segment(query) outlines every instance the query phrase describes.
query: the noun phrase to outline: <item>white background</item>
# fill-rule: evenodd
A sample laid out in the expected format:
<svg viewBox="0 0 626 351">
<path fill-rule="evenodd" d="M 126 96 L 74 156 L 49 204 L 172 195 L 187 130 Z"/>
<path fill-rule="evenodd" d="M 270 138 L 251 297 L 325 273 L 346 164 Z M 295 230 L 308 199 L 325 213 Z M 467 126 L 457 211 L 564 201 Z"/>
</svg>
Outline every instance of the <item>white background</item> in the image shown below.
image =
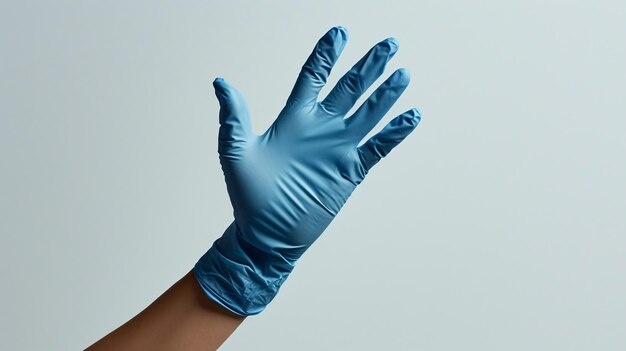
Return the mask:
<svg viewBox="0 0 626 351">
<path fill-rule="evenodd" d="M 282 107 L 300 69 L 318 38 L 332 25 L 343 25 L 350 31 L 350 41 L 332 75 L 328 88 L 377 41 L 395 35 L 401 47 L 381 81 L 397 67 L 408 67 L 413 82 L 384 121 L 415 105 L 424 113 L 421 125 L 409 138 L 373 170 L 330 227 L 302 259 L 274 302 L 259 316 L 249 318 L 223 346 L 223 350 L 626 350 L 626 184 L 625 1 L 437 1 L 358 1 L 192 2 L 17 1 L 0 3 L 0 144 L 1 324 L 0 350 L 74 350 L 86 347 L 139 312 L 186 272 L 230 223 L 232 214 L 217 156 L 218 107 L 210 82 L 221 75 L 241 90 L 249 102 L 255 130 L 262 133 Z"/>
</svg>

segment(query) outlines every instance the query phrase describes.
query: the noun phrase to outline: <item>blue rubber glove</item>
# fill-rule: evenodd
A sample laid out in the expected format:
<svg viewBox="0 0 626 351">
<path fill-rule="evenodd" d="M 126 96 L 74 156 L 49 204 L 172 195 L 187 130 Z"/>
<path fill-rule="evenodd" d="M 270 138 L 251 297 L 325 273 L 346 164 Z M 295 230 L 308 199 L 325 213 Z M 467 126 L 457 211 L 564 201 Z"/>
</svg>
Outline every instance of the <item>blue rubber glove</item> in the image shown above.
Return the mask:
<svg viewBox="0 0 626 351">
<path fill-rule="evenodd" d="M 347 33 L 344 27 L 333 27 L 321 38 L 303 67 L 285 107 L 265 133 L 256 136 L 251 129 L 248 108 L 241 94 L 220 77 L 213 82 L 220 105 L 219 155 L 234 213 L 234 221 L 193 268 L 195 276 L 206 295 L 227 309 L 239 315 L 252 315 L 261 312 L 274 297 L 300 257 L 321 234 L 337 214 L 358 184 L 362 182 L 369 170 L 416 127 L 421 118 L 418 110 L 412 109 L 393 119 L 384 129 L 360 146 L 361 141 L 389 110 L 409 84 L 409 73 L 399 68 L 348 118 L 344 117 L 363 93 L 383 72 L 386 64 L 397 51 L 398 45 L 394 38 L 389 38 L 375 45 L 337 84 L 322 102 L 318 102 L 318 95 L 347 41 Z"/>
</svg>

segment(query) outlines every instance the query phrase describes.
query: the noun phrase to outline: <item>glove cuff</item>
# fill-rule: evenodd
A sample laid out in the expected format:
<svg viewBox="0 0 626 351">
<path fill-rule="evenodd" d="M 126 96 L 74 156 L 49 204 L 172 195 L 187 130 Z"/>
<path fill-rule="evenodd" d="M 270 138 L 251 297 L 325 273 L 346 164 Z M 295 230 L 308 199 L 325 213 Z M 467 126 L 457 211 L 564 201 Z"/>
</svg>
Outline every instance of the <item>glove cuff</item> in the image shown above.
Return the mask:
<svg viewBox="0 0 626 351">
<path fill-rule="evenodd" d="M 255 315 L 263 311 L 276 295 L 293 268 L 293 264 L 278 255 L 260 250 L 244 240 L 239 231 L 234 221 L 224 233 L 200 259 L 194 267 L 193 272 L 196 279 L 206 295 L 220 305 L 233 313 L 243 316 Z"/>
</svg>

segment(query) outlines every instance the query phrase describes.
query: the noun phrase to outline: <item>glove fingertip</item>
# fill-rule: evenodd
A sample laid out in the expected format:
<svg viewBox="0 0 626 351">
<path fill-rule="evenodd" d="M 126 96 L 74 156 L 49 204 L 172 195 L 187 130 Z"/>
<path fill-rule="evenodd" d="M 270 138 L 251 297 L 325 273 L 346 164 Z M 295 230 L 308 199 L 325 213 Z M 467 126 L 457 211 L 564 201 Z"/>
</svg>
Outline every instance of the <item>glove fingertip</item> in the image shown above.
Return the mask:
<svg viewBox="0 0 626 351">
<path fill-rule="evenodd" d="M 416 126 L 421 120 L 422 115 L 420 110 L 416 108 L 412 108 L 411 111 L 411 120 Z"/>
<path fill-rule="evenodd" d="M 389 43 L 389 55 L 392 56 L 397 52 L 399 48 L 399 44 L 397 38 L 393 37 L 390 37 L 384 40 L 388 45 Z"/>
<path fill-rule="evenodd" d="M 412 109 L 406 112 L 399 116 L 397 126 L 403 129 L 404 129 L 404 127 L 414 128 L 418 125 L 421 120 L 421 115 L 420 111 L 416 108 L 412 108 Z"/>
<path fill-rule="evenodd" d="M 339 32 L 340 33 L 343 40 L 346 41 L 348 40 L 348 29 L 343 26 L 340 25 L 333 27 L 336 28 Z"/>
<path fill-rule="evenodd" d="M 213 81 L 213 86 L 216 88 L 223 86 L 225 82 L 225 79 L 221 77 L 217 76 Z"/>
<path fill-rule="evenodd" d="M 223 103 L 229 103 L 234 99 L 237 94 L 235 90 L 232 87 L 225 79 L 221 77 L 214 78 L 213 85 L 216 96 L 220 102 L 220 106 Z"/>
<path fill-rule="evenodd" d="M 215 78 L 212 84 L 214 88 L 215 92 L 219 99 L 220 96 L 220 93 L 223 92 L 224 88 L 225 80 L 222 78 L 220 77 L 216 77 L 218 78 Z"/>
</svg>

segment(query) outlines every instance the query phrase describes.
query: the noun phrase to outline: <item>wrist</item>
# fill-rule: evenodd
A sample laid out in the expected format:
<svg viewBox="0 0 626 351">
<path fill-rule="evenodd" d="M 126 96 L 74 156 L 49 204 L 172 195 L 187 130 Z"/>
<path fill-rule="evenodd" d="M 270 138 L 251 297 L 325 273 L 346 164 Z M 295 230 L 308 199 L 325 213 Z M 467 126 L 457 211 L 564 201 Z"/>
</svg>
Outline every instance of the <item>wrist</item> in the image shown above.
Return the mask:
<svg viewBox="0 0 626 351">
<path fill-rule="evenodd" d="M 200 259 L 196 264 L 193 270 L 194 275 L 205 295 L 231 312 L 244 316 L 258 314 L 270 303 L 293 268 L 293 264 L 276 253 L 264 251 L 256 247 L 245 240 L 238 229 L 237 225 L 234 221 L 224 233 Z"/>
</svg>

